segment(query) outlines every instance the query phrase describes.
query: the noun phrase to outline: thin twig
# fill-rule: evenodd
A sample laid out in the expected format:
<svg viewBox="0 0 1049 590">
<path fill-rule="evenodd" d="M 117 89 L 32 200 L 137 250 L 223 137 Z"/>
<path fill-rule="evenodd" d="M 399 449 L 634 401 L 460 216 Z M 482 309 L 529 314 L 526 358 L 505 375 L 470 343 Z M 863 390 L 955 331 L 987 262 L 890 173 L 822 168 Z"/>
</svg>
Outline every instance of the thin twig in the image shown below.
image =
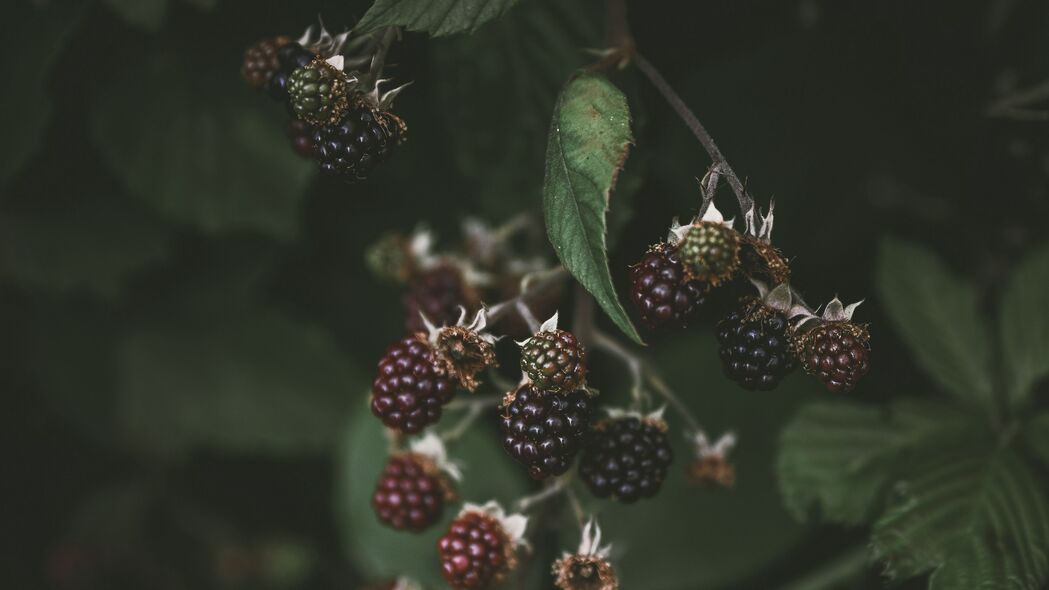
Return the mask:
<svg viewBox="0 0 1049 590">
<path fill-rule="evenodd" d="M 463 398 L 461 397 L 453 400 L 446 405 L 445 409 L 451 411 L 462 409 L 467 409 L 476 407 L 485 408 L 495 407 L 501 404 L 503 399 L 501 395 L 493 395 L 489 396 L 476 396 Z"/>
<path fill-rule="evenodd" d="M 651 365 L 642 361 L 645 370 L 644 372 L 651 387 L 672 406 L 679 415 L 684 419 L 687 424 L 691 435 L 692 434 L 704 432 L 698 421 L 687 407 Z"/>
<path fill-rule="evenodd" d="M 713 139 L 699 120 L 653 65 L 639 53 L 635 53 L 634 60 L 640 70 L 651 82 L 689 128 L 707 152 L 713 163 L 712 169 L 717 169 L 726 179 L 736 195 L 741 211 L 745 215 L 754 208 L 754 201 L 742 182 L 731 167 Z"/>
<path fill-rule="evenodd" d="M 534 315 L 526 302 L 522 299 L 518 299 L 515 303 L 515 308 L 520 316 L 527 324 L 531 332 L 538 332 L 540 327 L 540 323 Z"/>
<path fill-rule="evenodd" d="M 388 27 L 383 30 L 379 37 L 376 50 L 373 56 L 368 72 L 368 76 L 372 84 L 376 84 L 382 75 L 385 64 L 385 59 L 391 45 L 399 36 L 399 27 Z"/>
<path fill-rule="evenodd" d="M 644 381 L 642 362 L 639 358 L 624 347 L 615 339 L 600 331 L 594 331 L 592 338 L 592 343 L 595 348 L 602 350 L 620 359 L 625 365 L 631 376 L 631 395 L 635 409 L 640 410 L 647 400 L 643 389 Z"/>
<path fill-rule="evenodd" d="M 558 495 L 566 489 L 569 478 L 564 476 L 553 479 L 549 484 L 545 486 L 538 492 L 534 494 L 520 498 L 516 504 L 518 512 L 525 512 L 534 506 L 539 504 Z"/>
<path fill-rule="evenodd" d="M 987 115 L 992 117 L 1005 118 L 1026 121 L 1049 121 L 1049 111 L 1031 108 L 1032 105 L 1049 99 L 1049 79 L 1029 88 L 1020 90 L 999 99 L 990 105 L 987 110 Z"/>
<path fill-rule="evenodd" d="M 570 486 L 565 488 L 565 495 L 572 510 L 575 518 L 580 529 L 584 527 L 587 520 L 587 516 L 577 495 L 572 487 Z"/>
<path fill-rule="evenodd" d="M 449 443 L 457 440 L 465 434 L 466 432 L 489 405 L 477 403 L 469 406 L 465 415 L 450 429 L 442 433 L 440 437 L 444 442 Z"/>
<path fill-rule="evenodd" d="M 547 291 L 568 277 L 568 272 L 561 266 L 537 275 L 531 275 L 523 280 L 520 295 L 488 307 L 488 325 L 494 325 L 512 311 L 516 311 L 516 305 L 519 300 L 527 301 Z"/>
</svg>

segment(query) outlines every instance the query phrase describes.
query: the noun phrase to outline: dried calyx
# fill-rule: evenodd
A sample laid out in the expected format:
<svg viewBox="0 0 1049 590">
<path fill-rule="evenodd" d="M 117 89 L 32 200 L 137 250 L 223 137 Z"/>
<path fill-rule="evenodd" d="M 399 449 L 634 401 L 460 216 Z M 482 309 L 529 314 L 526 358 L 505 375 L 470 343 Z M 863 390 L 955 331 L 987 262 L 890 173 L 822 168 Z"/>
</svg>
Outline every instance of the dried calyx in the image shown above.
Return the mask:
<svg viewBox="0 0 1049 590">
<path fill-rule="evenodd" d="M 556 585 L 562 590 L 618 590 L 619 584 L 615 571 L 608 559 L 611 552 L 611 544 L 601 548 L 601 528 L 592 518 L 583 528 L 581 541 L 576 553 L 564 553 L 560 559 L 554 562 L 552 569 Z"/>
<path fill-rule="evenodd" d="M 487 310 L 482 309 L 467 323 L 467 310 L 460 305 L 460 317 L 456 324 L 451 326 L 437 327 L 424 315 L 421 316 L 427 330 L 426 339 L 437 353 L 437 362 L 443 370 L 457 380 L 463 388 L 471 392 L 475 391 L 479 384 L 476 375 L 483 370 L 497 364 L 494 347 L 497 337 L 485 331 L 487 327 Z"/>
<path fill-rule="evenodd" d="M 734 486 L 736 474 L 734 466 L 728 461 L 728 454 L 736 444 L 737 440 L 735 434 L 731 432 L 725 433 L 712 444 L 706 434 L 701 431 L 690 437 L 694 448 L 695 458 L 688 467 L 688 475 L 691 480 L 704 484 L 715 485 L 728 488 Z"/>
</svg>

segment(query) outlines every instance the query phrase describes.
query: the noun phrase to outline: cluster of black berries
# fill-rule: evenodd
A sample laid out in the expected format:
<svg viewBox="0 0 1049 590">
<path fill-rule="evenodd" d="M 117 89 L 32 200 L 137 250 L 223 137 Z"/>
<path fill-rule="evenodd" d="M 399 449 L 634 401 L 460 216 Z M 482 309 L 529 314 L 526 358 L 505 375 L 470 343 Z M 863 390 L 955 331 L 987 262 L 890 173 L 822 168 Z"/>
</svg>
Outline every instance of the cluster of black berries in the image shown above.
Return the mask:
<svg viewBox="0 0 1049 590">
<path fill-rule="evenodd" d="M 389 157 L 394 147 L 404 140 L 405 123 L 389 111 L 389 102 L 393 97 L 380 97 L 376 89 L 361 88 L 359 80 L 366 77 L 346 74 L 329 53 L 336 45 L 329 42 L 306 46 L 283 36 L 261 40 L 245 51 L 242 74 L 246 82 L 254 88 L 264 90 L 274 99 L 284 103 L 293 118 L 287 131 L 293 150 L 301 156 L 314 159 L 323 173 L 349 181 L 357 181 L 366 179 L 378 164 Z"/>
<path fill-rule="evenodd" d="M 724 284 L 741 285 L 737 278 L 749 279 L 750 284 L 758 285 L 761 297 L 746 296 L 716 324 L 716 334 L 724 374 L 743 387 L 752 390 L 770 390 L 799 365 L 820 379 L 831 392 L 849 391 L 869 369 L 869 335 L 866 327 L 851 323 L 851 313 L 817 318 L 795 295 L 789 286 L 790 270 L 785 258 L 770 243 L 772 214 L 756 223 L 749 221 L 747 232 L 739 232 L 711 205 L 704 217 L 684 226 L 674 224 L 667 241 L 652 246 L 639 262 L 631 267 L 632 297 L 641 319 L 651 327 L 684 326 L 709 293 Z"/>
</svg>

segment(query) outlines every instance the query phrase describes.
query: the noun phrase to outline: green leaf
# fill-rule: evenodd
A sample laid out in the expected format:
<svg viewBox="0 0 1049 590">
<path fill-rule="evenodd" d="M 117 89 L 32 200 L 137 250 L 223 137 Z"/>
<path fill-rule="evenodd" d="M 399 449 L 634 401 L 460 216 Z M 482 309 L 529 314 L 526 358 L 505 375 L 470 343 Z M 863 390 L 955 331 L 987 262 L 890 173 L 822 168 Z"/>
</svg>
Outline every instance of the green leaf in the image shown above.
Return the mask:
<svg viewBox="0 0 1049 590">
<path fill-rule="evenodd" d="M 169 228 L 150 211 L 143 210 L 141 204 L 122 195 L 95 194 L 91 199 L 85 199 L 83 193 L 42 192 L 29 199 L 10 202 L 4 209 L 0 224 L 0 266 L 4 274 L 26 287 L 65 291 L 83 289 L 109 298 L 117 295 L 124 281 L 131 273 L 165 257 L 168 252 Z"/>
<path fill-rule="evenodd" d="M 1046 290 L 1049 286 L 1049 244 L 1045 244 L 1028 256 L 1016 269 L 1003 294 L 1000 319 L 1003 355 L 1009 371 L 1010 394 L 1014 404 L 1025 400 L 1038 380 L 1049 374 L 1049 309 L 1046 305 Z"/>
<path fill-rule="evenodd" d="M 475 31 L 483 24 L 502 15 L 520 0 L 377 0 L 356 25 L 355 30 L 365 32 L 388 26 L 402 26 L 412 31 L 424 32 L 434 36 L 439 36 Z"/>
<path fill-rule="evenodd" d="M 1028 422 L 1024 429 L 1024 435 L 1028 443 L 1039 458 L 1049 466 L 1049 412 L 1044 412 L 1037 415 Z"/>
<path fill-rule="evenodd" d="M 406 575 L 420 581 L 427 588 L 446 588 L 436 561 L 436 543 L 462 505 L 456 503 L 447 506 L 442 521 L 424 533 L 413 534 L 392 530 L 378 521 L 371 506 L 371 498 L 378 478 L 386 464 L 387 436 L 380 422 L 367 409 L 367 392 L 362 387 L 353 403 L 355 413 L 344 429 L 336 465 L 335 507 L 341 534 L 349 556 L 366 577 L 377 579 Z M 502 451 L 494 421 L 482 418 L 456 443 L 449 446 L 449 457 L 463 464 L 464 480 L 457 486 L 459 500 L 480 503 L 496 498 L 504 507 L 511 508 L 514 500 L 527 493 L 528 486 L 522 469 Z M 450 415 L 445 418 L 446 423 L 454 422 L 456 416 Z"/>
<path fill-rule="evenodd" d="M 199 300 L 185 308 L 167 311 L 162 317 L 143 322 L 119 342 L 116 357 L 119 420 L 133 443 L 164 453 L 181 452 L 200 447 L 213 447 L 225 450 L 293 452 L 325 450 L 336 438 L 352 392 L 366 381 L 351 368 L 328 336 L 315 327 L 298 323 L 276 312 L 236 296 L 227 299 Z"/>
<path fill-rule="evenodd" d="M 101 86 L 94 97 L 90 121 L 92 137 L 104 159 L 116 170 L 134 196 L 143 200 L 165 216 L 211 233 L 251 229 L 284 239 L 293 237 L 297 230 L 299 201 L 312 175 L 312 166 L 292 153 L 281 127 L 281 118 L 267 109 L 266 98 L 252 94 L 227 72 L 218 77 L 205 66 L 197 68 L 191 63 L 174 61 L 171 57 L 151 58 L 120 69 L 116 78 Z"/>
<path fill-rule="evenodd" d="M 586 73 L 576 76 L 566 84 L 558 99 L 549 132 L 544 187 L 544 212 L 548 236 L 561 262 L 590 293 L 618 327 L 635 342 L 643 342 L 620 303 L 611 279 L 606 248 L 606 214 L 616 179 L 626 159 L 632 139 L 630 127 L 630 114 L 625 96 L 607 80 L 599 75 Z"/>
<path fill-rule="evenodd" d="M 897 484 L 898 496 L 884 516 L 875 524 L 872 546 L 875 557 L 886 562 L 886 573 L 893 578 L 905 578 L 930 572 L 929 589 L 981 588 L 1035 590 L 1042 587 L 1049 572 L 1049 503 L 1030 469 L 1011 450 L 983 451 L 957 447 L 916 466 L 914 476 Z"/>
<path fill-rule="evenodd" d="M 806 405 L 783 431 L 777 465 L 779 483 L 787 507 L 798 520 L 806 520 L 814 506 L 818 508 L 822 519 L 845 524 L 860 524 L 871 517 L 904 452 L 917 446 L 923 441 L 958 427 L 961 422 L 948 407 L 938 404 L 921 404 L 913 402 L 898 402 L 887 408 L 842 401 L 820 401 Z"/>
<path fill-rule="evenodd" d="M 973 287 L 959 279 L 932 253 L 923 247 L 894 239 L 882 241 L 878 266 L 878 283 L 884 304 L 898 331 L 920 364 L 936 382 L 952 393 L 985 405 L 992 404 L 989 338 L 977 312 L 977 293 Z"/>
<path fill-rule="evenodd" d="M 0 50 L 8 57 L 0 66 L 0 79 L 4 80 L 5 87 L 19 90 L 6 93 L 3 109 L 0 109 L 0 125 L 4 130 L 5 138 L 0 153 L 0 190 L 4 187 L 13 176 L 38 149 L 50 115 L 52 100 L 46 88 L 47 77 L 67 40 L 80 21 L 89 3 L 56 1 L 44 4 L 27 2 L 10 3 L 4 10 L 6 22 L 19 24 L 7 27 L 0 41 Z"/>
</svg>

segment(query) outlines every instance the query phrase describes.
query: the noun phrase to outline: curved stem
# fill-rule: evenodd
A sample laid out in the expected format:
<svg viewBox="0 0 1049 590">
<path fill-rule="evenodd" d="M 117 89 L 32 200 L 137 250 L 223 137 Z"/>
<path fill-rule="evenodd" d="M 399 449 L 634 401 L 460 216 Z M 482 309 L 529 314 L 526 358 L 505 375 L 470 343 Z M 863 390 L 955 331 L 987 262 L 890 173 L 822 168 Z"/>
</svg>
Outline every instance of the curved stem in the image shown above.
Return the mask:
<svg viewBox="0 0 1049 590">
<path fill-rule="evenodd" d="M 560 266 L 548 271 L 527 276 L 522 282 L 520 295 L 488 307 L 488 324 L 493 325 L 512 312 L 517 311 L 516 305 L 518 301 L 527 301 L 551 289 L 569 276 L 566 270 Z"/>
<path fill-rule="evenodd" d="M 498 403 L 498 399 L 494 400 L 490 398 L 481 398 L 476 400 L 471 400 L 474 402 L 467 406 L 467 411 L 463 417 L 450 429 L 440 434 L 440 438 L 446 443 L 454 442 L 463 436 L 466 432 L 487 408 L 495 407 Z"/>
<path fill-rule="evenodd" d="M 567 487 L 569 479 L 566 475 L 555 479 L 545 486 L 538 492 L 534 494 L 520 498 L 515 505 L 518 512 L 524 512 L 537 505 L 562 493 Z"/>
<path fill-rule="evenodd" d="M 631 376 L 631 395 L 635 409 L 641 410 L 646 399 L 643 389 L 644 382 L 643 369 L 640 359 L 625 348 L 615 339 L 600 331 L 595 331 L 592 338 L 594 347 L 619 358 L 625 365 Z"/>
</svg>

